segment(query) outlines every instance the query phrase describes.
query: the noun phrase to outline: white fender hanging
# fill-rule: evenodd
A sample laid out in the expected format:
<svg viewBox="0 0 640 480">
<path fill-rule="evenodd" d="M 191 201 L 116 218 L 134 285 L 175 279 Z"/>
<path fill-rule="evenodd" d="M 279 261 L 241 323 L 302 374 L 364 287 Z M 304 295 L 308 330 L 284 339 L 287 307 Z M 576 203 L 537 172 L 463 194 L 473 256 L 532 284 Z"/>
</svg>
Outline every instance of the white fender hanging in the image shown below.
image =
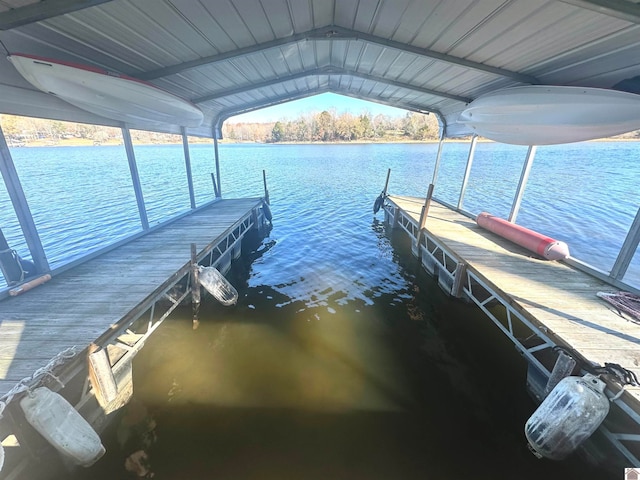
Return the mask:
<svg viewBox="0 0 640 480">
<path fill-rule="evenodd" d="M 595 432 L 609 412 L 609 401 L 604 393 L 605 383 L 594 375 L 586 374 L 582 377 L 570 376 L 562 379 L 541 404 L 525 424 L 525 434 L 533 453 L 540 458 L 544 457 L 554 460 L 562 460 L 574 451 Z"/>
<path fill-rule="evenodd" d="M 37 387 L 20 400 L 20 405 L 29 424 L 45 438 L 58 451 L 78 464 L 86 467 L 90 466 L 103 456 L 106 451 L 98 435 L 84 418 L 60 395 L 44 387 Z"/>
<path fill-rule="evenodd" d="M 230 306 L 236 304 L 238 299 L 238 292 L 224 276 L 213 266 L 208 267 L 198 266 L 199 276 L 199 280 L 202 286 L 224 306 Z"/>
</svg>

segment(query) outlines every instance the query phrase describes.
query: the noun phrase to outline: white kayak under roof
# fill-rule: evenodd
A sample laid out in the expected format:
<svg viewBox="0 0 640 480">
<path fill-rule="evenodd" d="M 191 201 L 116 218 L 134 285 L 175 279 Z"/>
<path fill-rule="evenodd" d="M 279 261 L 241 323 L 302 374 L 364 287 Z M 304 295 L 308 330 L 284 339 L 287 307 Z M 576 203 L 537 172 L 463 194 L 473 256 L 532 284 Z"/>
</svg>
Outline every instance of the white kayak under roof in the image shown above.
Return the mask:
<svg viewBox="0 0 640 480">
<path fill-rule="evenodd" d="M 532 85 L 504 89 L 484 95 L 471 102 L 460 115 L 458 121 L 472 128 L 475 134 L 501 143 L 523 145 L 549 145 L 576 142 L 608 137 L 640 129 L 640 95 L 620 91 L 596 88 L 565 86 L 551 86 Z"/>
<path fill-rule="evenodd" d="M 64 62 L 30 55 L 12 54 L 8 58 L 27 81 L 40 90 L 53 94 L 79 108 L 110 119 L 134 123 L 156 124 L 160 125 L 167 124 L 188 127 L 197 127 L 203 122 L 203 112 L 192 103 L 141 80 L 93 67 Z"/>
</svg>

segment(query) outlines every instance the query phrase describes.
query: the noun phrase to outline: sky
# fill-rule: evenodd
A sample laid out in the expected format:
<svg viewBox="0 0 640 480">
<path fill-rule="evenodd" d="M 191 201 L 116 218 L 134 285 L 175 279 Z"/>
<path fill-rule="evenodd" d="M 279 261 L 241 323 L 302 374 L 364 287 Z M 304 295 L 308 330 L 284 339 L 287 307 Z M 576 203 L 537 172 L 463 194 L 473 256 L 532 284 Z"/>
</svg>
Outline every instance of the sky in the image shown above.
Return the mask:
<svg viewBox="0 0 640 480">
<path fill-rule="evenodd" d="M 338 115 L 345 113 L 357 115 L 367 112 L 373 116 L 381 114 L 393 117 L 406 116 L 406 110 L 331 93 L 324 93 L 317 95 L 271 107 L 232 117 L 227 122 L 232 123 L 261 123 L 285 120 L 293 120 L 301 115 L 313 112 L 335 109 Z"/>
</svg>

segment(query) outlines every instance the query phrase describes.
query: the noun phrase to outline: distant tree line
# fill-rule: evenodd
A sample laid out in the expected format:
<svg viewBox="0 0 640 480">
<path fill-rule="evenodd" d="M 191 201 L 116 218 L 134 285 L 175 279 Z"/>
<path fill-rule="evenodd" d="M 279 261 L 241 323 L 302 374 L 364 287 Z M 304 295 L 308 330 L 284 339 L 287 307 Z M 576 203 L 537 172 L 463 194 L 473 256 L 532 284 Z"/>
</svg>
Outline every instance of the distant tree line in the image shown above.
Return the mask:
<svg viewBox="0 0 640 480">
<path fill-rule="evenodd" d="M 223 124 L 223 138 L 230 141 L 270 143 L 287 142 L 299 142 L 402 141 L 411 140 L 416 141 L 437 140 L 439 132 L 438 121 L 434 115 L 426 115 L 410 112 L 400 118 L 383 115 L 373 116 L 366 112 L 359 115 L 348 113 L 337 114 L 334 110 L 325 111 L 301 115 L 296 119 L 262 123 L 235 123 L 231 120 Z M 0 121 L 3 132 L 10 146 L 48 144 L 63 144 L 74 141 L 97 145 L 122 143 L 122 134 L 119 128 L 1 114 Z M 138 144 L 150 144 L 181 143 L 181 136 L 141 130 L 131 130 L 132 140 Z M 636 140 L 640 139 L 640 130 L 620 135 L 614 138 Z M 189 141 L 194 143 L 211 141 L 210 139 L 190 137 Z"/>
<path fill-rule="evenodd" d="M 94 144 L 114 144 L 122 143 L 122 133 L 120 128 L 36 118 L 2 114 L 0 118 L 0 122 L 4 134 L 11 146 L 23 144 L 36 144 L 43 141 L 47 141 L 54 144 L 68 140 L 79 139 Z M 147 144 L 182 143 L 181 136 L 177 135 L 140 130 L 131 130 L 131 136 L 134 143 Z M 196 142 L 201 140 L 190 137 L 189 142 Z"/>
<path fill-rule="evenodd" d="M 432 115 L 425 115 L 409 112 L 403 117 L 393 117 L 385 115 L 372 116 L 367 113 L 356 115 L 349 113 L 343 113 L 339 115 L 334 111 L 324 111 L 317 113 L 302 115 L 293 120 L 284 120 L 273 123 L 227 123 L 223 129 L 223 136 L 231 140 L 274 143 L 283 142 L 332 142 L 406 140 L 429 140 L 438 138 L 439 130 L 437 119 Z"/>
</svg>

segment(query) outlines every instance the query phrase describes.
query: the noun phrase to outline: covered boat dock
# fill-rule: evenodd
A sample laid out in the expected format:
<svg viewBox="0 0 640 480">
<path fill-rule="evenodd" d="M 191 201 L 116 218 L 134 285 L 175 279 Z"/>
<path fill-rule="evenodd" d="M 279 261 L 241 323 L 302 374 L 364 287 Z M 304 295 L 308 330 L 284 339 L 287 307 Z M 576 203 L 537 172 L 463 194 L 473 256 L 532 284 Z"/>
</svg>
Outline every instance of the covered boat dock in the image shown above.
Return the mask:
<svg viewBox="0 0 640 480">
<path fill-rule="evenodd" d="M 371 101 L 438 117 L 442 139 L 474 136 L 474 124 L 458 120 L 473 100 L 509 87 L 549 86 L 597 88 L 628 95 L 640 93 L 640 5 L 630 0 L 461 0 L 453 2 L 414 0 L 290 0 L 278 2 L 267 0 L 0 0 L 0 113 L 122 128 L 143 230 L 148 234 L 68 271 L 51 272 L 3 133 L 0 129 L 0 170 L 38 275 L 53 274 L 53 280 L 22 297 L 0 301 L 0 325 L 4 339 L 0 349 L 0 393 L 10 391 L 10 383 L 46 363 L 57 347 L 109 338 L 122 357 L 142 343 L 133 329 L 128 333 L 126 324 L 148 313 L 150 331 L 157 320 L 154 305 L 186 272 L 189 243 L 196 243 L 203 257 L 223 247 L 222 256 L 249 227 L 261 222 L 259 200 L 222 200 L 199 210 L 192 199 L 192 214 L 151 232 L 136 171 L 130 128 L 182 135 L 188 160 L 187 135 L 214 138 L 217 198 L 221 198 L 218 147 L 224 121 L 235 115 L 327 92 Z M 423 263 L 453 295 L 468 295 L 516 344 L 541 376 L 548 374 L 548 365 L 540 356 L 556 343 L 569 343 L 591 361 L 616 360 L 637 371 L 639 335 L 598 300 L 590 299 L 595 289 L 624 288 L 624 274 L 640 243 L 640 213 L 636 218 L 613 269 L 603 274 L 587 267 L 581 272 L 566 264 L 540 264 L 486 233 L 481 234 L 463 214 L 436 205 L 424 226 L 419 220 L 420 200 L 392 196 L 388 214 L 414 238 Z M 202 113 L 202 123 L 194 126 L 150 118 L 122 117 L 77 106 L 24 77 L 8 59 L 11 55 L 51 59 L 62 65 L 83 65 L 85 70 L 122 76 L 195 105 Z M 615 402 L 624 415 L 619 428 L 606 425 L 605 435 L 631 465 L 640 468 L 638 391 L 630 389 Z M 538 338 L 535 344 L 522 343 L 513 322 L 520 322 Z M 67 310 L 67 302 L 78 302 L 78 310 Z M 88 386 L 80 384 L 77 391 L 87 392 Z M 546 279 L 555 275 L 562 285 Z M 128 286 L 126 296 L 117 284 Z M 492 308 L 502 304 L 499 316 Z M 144 269 L 144 258 L 153 263 Z"/>
</svg>

